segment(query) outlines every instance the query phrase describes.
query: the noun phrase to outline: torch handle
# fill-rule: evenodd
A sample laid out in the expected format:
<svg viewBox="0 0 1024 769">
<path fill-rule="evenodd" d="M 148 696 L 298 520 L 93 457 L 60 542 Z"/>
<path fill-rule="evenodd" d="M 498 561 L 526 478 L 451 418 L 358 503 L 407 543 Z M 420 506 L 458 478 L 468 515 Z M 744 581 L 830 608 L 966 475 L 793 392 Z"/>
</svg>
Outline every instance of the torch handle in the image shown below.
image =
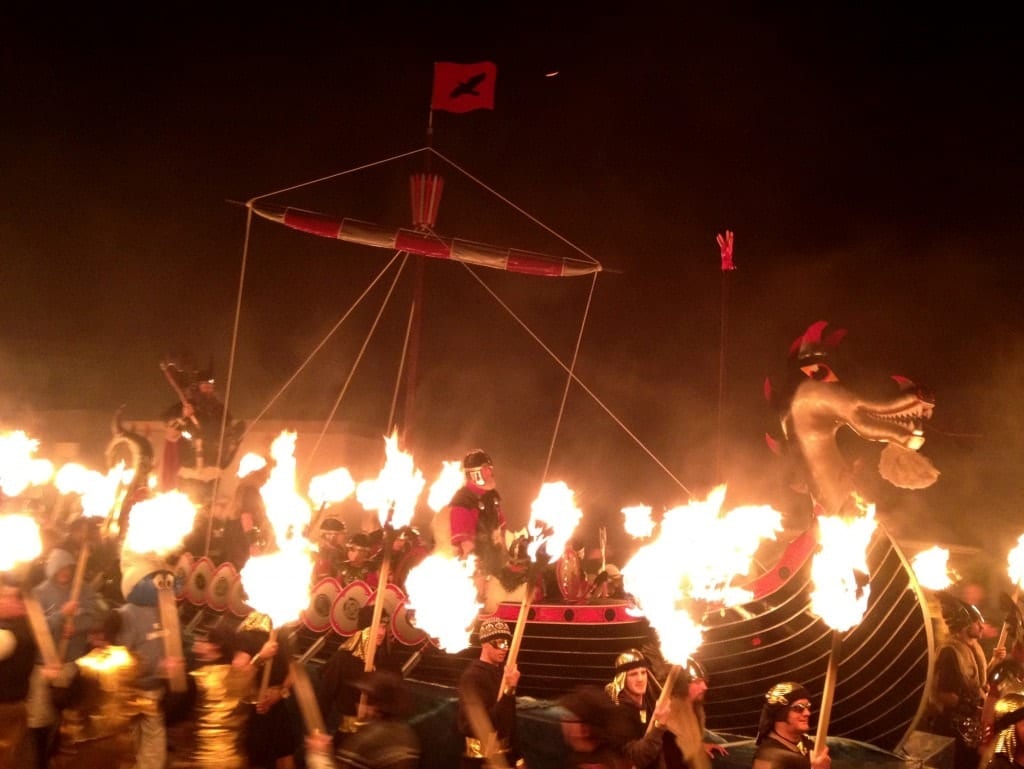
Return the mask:
<svg viewBox="0 0 1024 769">
<path fill-rule="evenodd" d="M 996 645 L 996 648 L 1005 646 L 1009 628 L 1009 620 L 1004 620 Z M 1016 610 L 1016 606 L 1020 596 L 1020 587 L 1018 584 L 1013 591 L 1012 599 L 1013 609 Z"/>
<path fill-rule="evenodd" d="M 45 665 L 50 666 L 58 666 L 62 663 L 41 606 L 36 598 L 26 595 L 23 600 L 28 620 L 35 640 Z"/>
<path fill-rule="evenodd" d="M 658 710 L 662 704 L 669 700 L 676 681 L 682 669 L 679 665 L 672 665 L 666 677 L 665 683 L 662 687 L 655 706 L 655 710 Z M 654 728 L 655 719 L 652 717 L 647 726 L 646 733 L 648 736 Z"/>
<path fill-rule="evenodd" d="M 490 769 L 510 769 L 504 754 L 496 750 L 497 744 L 497 734 L 483 705 L 475 696 L 468 694 L 464 698 L 465 712 L 472 732 L 480 743 L 483 756 L 484 765 Z"/>
<path fill-rule="evenodd" d="M 532 600 L 533 591 L 531 583 L 527 582 L 525 585 L 525 591 L 518 614 L 516 623 L 505 664 L 506 667 L 516 664 L 521 645 L 529 610 Z M 502 691 L 499 687 L 498 700 L 502 695 Z"/>
<path fill-rule="evenodd" d="M 182 661 L 184 657 L 177 603 L 172 588 L 168 585 L 157 589 L 160 620 L 164 630 L 164 649 L 166 657 Z M 175 665 L 172 670 L 169 681 L 171 691 L 180 693 L 187 691 L 187 683 L 183 665 Z"/>
<path fill-rule="evenodd" d="M 261 701 L 269 685 L 269 681 L 274 659 L 265 660 L 262 673 L 260 686 L 258 691 L 257 702 Z M 268 642 L 275 642 L 277 635 L 277 629 L 272 627 L 269 633 Z"/>
<path fill-rule="evenodd" d="M 384 604 L 384 594 L 390 574 L 390 537 L 384 536 L 383 542 L 381 567 L 378 577 L 378 583 L 369 635 L 365 651 L 364 672 L 368 673 L 374 671 L 374 663 L 377 646 L 377 634 L 382 620 Z M 361 718 L 367 707 L 368 697 L 366 692 L 362 692 L 357 712 Z"/>
<path fill-rule="evenodd" d="M 75 602 L 79 600 L 84 579 L 85 568 L 89 557 L 89 545 L 87 539 L 82 545 L 78 558 L 70 592 L 70 601 Z M 74 616 L 67 616 L 64 622 L 64 633 L 58 645 L 59 658 L 63 661 L 66 657 L 70 639 L 70 635 L 74 625 Z"/>
<path fill-rule="evenodd" d="M 307 734 L 310 735 L 318 733 L 322 734 L 326 733 L 323 717 L 316 699 L 315 692 L 305 667 L 293 659 L 290 664 L 291 668 L 292 686 Z"/>
<path fill-rule="evenodd" d="M 832 630 L 832 641 L 818 721 L 814 750 L 816 755 L 822 754 L 827 748 L 827 734 L 835 690 L 842 639 L 841 634 L 838 630 Z"/>
</svg>

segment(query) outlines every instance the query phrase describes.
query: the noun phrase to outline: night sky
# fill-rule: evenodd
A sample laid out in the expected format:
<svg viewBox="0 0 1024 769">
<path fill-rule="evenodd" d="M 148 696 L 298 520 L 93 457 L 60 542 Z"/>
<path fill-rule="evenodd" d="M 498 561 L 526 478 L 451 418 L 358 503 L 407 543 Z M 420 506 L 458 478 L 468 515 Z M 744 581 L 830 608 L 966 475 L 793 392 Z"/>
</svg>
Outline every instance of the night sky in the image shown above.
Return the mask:
<svg viewBox="0 0 1024 769">
<path fill-rule="evenodd" d="M 901 536 L 992 547 L 1000 559 L 1020 532 L 1024 348 L 1021 302 L 1022 64 L 1010 20 L 965 9 L 898 14 L 888 9 L 642 13 L 614 16 L 511 12 L 499 3 L 488 20 L 463 14 L 336 12 L 176 16 L 135 23 L 93 16 L 50 23 L 6 18 L 1 59 L 5 109 L 0 141 L 5 206 L 0 217 L 0 422 L 30 426 L 37 411 L 114 408 L 125 402 L 133 419 L 154 419 L 174 398 L 156 365 L 168 353 L 189 353 L 226 382 L 246 229 L 244 200 L 303 184 L 271 201 L 393 226 L 409 225 L 408 173 L 424 170 L 424 154 L 313 184 L 305 183 L 425 147 L 433 61 L 494 61 L 498 68 L 495 111 L 434 115 L 433 147 L 459 168 L 432 158 L 447 184 L 436 231 L 448 236 L 572 257 L 570 243 L 606 266 L 593 289 L 588 278 L 536 278 L 483 269 L 475 272 L 562 360 L 569 360 L 587 309 L 577 373 L 615 419 L 576 386 L 570 390 L 547 476 L 572 485 L 591 520 L 608 520 L 625 504 L 675 505 L 687 497 L 659 462 L 696 495 L 725 480 L 734 499 L 800 507 L 763 439 L 776 423 L 761 394 L 764 377 L 782 370 L 790 342 L 817 319 L 847 328 L 846 370 L 868 381 L 900 373 L 931 389 L 938 403 L 924 450 L 943 474 L 928 492 L 879 491 L 879 517 Z M 511 519 L 521 523 L 541 481 L 565 385 L 562 371 L 462 266 L 428 259 L 424 270 L 424 311 L 411 448 L 426 471 L 479 445 L 494 455 Z M 383 268 L 392 252 L 319 239 L 256 219 L 250 234 L 229 405 L 243 419 L 258 414 Z M 409 264 L 334 418 L 368 436 L 385 432 L 412 289 Z M 327 419 L 382 301 L 390 273 L 266 414 L 274 419 Z M 723 282 L 715 234 L 735 230 L 737 270 Z M 721 438 L 726 466 L 716 471 L 720 360 L 724 350 Z"/>
</svg>

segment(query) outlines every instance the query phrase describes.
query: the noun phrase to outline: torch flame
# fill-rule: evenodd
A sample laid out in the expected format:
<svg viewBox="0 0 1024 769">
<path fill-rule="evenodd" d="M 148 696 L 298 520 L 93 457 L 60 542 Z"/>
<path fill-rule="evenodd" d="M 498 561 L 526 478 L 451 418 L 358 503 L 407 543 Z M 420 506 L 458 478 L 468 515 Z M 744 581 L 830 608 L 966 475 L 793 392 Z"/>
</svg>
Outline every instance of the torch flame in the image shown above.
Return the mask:
<svg viewBox="0 0 1024 769">
<path fill-rule="evenodd" d="M 246 454 L 240 459 L 237 474 L 238 478 L 243 478 L 251 473 L 263 468 L 267 463 L 266 458 L 258 454 L 250 452 Z"/>
<path fill-rule="evenodd" d="M 442 469 L 436 481 L 431 485 L 428 495 L 428 506 L 437 513 L 439 511 L 450 502 L 457 490 L 465 484 L 465 475 L 461 468 L 461 462 L 457 461 L 442 461 Z"/>
<path fill-rule="evenodd" d="M 704 500 L 696 500 L 666 512 L 658 536 L 639 550 L 622 570 L 625 589 L 636 599 L 659 637 L 663 656 L 672 664 L 684 664 L 702 642 L 703 618 L 710 605 L 733 605 L 750 599 L 751 593 L 730 584 L 736 577 L 747 573 L 761 539 L 773 539 L 781 527 L 781 514 L 767 506 L 744 506 L 722 513 L 726 490 L 725 486 L 719 486 Z"/>
<path fill-rule="evenodd" d="M 309 602 L 309 587 L 312 571 L 312 561 L 304 550 L 295 547 L 280 550 L 269 554 L 250 557 L 240 572 L 242 583 L 247 596 L 247 602 L 256 610 L 270 617 L 275 628 L 296 619 Z"/>
<path fill-rule="evenodd" d="M 1019 537 L 1017 545 L 1008 555 L 1008 576 L 1018 589 L 1024 588 L 1024 533 Z"/>
<path fill-rule="evenodd" d="M 412 456 L 399 450 L 398 445 L 397 430 L 385 439 L 386 462 L 377 478 L 361 482 L 356 489 L 357 500 L 367 510 L 376 510 L 381 524 L 386 525 L 391 512 L 391 522 L 395 529 L 409 525 L 415 512 L 416 502 L 425 484 L 425 480 L 421 471 L 415 468 Z"/>
<path fill-rule="evenodd" d="M 316 507 L 320 507 L 341 502 L 351 495 L 355 489 L 355 483 L 348 468 L 340 467 L 318 476 L 314 476 L 310 481 L 308 495 Z"/>
<path fill-rule="evenodd" d="M 654 530 L 655 524 L 651 516 L 653 511 L 651 506 L 643 505 L 636 505 L 620 509 L 624 516 L 624 526 L 626 533 L 635 538 L 640 539 L 650 537 Z"/>
<path fill-rule="evenodd" d="M 546 551 L 554 561 L 561 557 L 582 516 L 582 512 L 576 505 L 573 492 L 563 481 L 544 483 L 531 506 L 530 530 L 536 532 L 534 541 L 527 547 L 532 560 L 542 544 Z"/>
<path fill-rule="evenodd" d="M 6 496 L 15 497 L 20 495 L 32 482 L 35 472 L 32 466 L 34 453 L 38 447 L 38 440 L 30 438 L 23 430 L 0 433 L 0 489 Z"/>
<path fill-rule="evenodd" d="M 920 584 L 927 589 L 936 590 L 943 590 L 952 584 L 948 566 L 949 554 L 948 549 L 935 546 L 918 553 L 912 560 L 912 569 Z"/>
<path fill-rule="evenodd" d="M 864 515 L 846 516 L 822 516 L 818 518 L 820 548 L 812 563 L 812 578 L 815 588 L 811 596 L 811 610 L 833 629 L 841 632 L 850 629 L 860 621 L 866 609 L 870 592 L 866 559 L 867 549 L 876 526 L 874 505 L 868 505 Z"/>
<path fill-rule="evenodd" d="M 293 546 L 300 548 L 306 547 L 301 535 L 309 524 L 312 514 L 311 504 L 296 491 L 296 464 L 294 453 L 298 433 L 291 431 L 282 431 L 272 443 L 270 453 L 275 462 L 267 480 L 260 491 L 266 505 L 267 516 L 273 528 L 278 546 L 283 548 Z"/>
<path fill-rule="evenodd" d="M 469 646 L 471 630 L 481 606 L 477 599 L 477 590 L 473 580 L 476 559 L 472 556 L 463 561 L 449 558 L 437 552 L 428 556 L 409 572 L 405 583 L 409 607 L 415 611 L 415 625 L 437 640 L 439 647 L 450 653 L 455 653 Z"/>
<path fill-rule="evenodd" d="M 187 495 L 177 491 L 172 491 L 138 502 L 132 507 L 128 527 L 122 547 L 122 551 L 134 553 L 154 553 L 158 555 L 165 555 L 180 545 L 183 540 L 193 529 L 196 508 Z"/>
<path fill-rule="evenodd" d="M 21 514 L 10 514 L 0 516 L 0 572 L 11 571 L 17 564 L 32 561 L 42 553 L 42 546 L 38 525 L 35 519 L 29 515 Z"/>
</svg>

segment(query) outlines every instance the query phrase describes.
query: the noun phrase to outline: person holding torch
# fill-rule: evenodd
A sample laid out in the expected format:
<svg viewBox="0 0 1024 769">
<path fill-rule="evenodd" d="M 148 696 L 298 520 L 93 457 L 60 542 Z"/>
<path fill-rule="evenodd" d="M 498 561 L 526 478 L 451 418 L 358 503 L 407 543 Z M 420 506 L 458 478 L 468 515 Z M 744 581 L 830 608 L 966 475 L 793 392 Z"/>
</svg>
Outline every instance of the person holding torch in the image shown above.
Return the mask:
<svg viewBox="0 0 1024 769">
<path fill-rule="evenodd" d="M 505 764 L 511 768 L 520 762 L 516 744 L 516 690 L 520 675 L 516 664 L 505 665 L 513 635 L 507 623 L 497 618 L 488 618 L 482 622 L 478 633 L 481 646 L 479 658 L 471 662 L 461 675 L 458 685 L 459 698 L 457 720 L 458 729 L 465 741 L 465 749 L 460 763 L 461 769 L 479 769 L 496 753 L 502 754 Z M 474 719 L 473 708 L 485 710 L 493 734 L 480 734 L 474 727 L 474 720 L 478 725 L 482 719 Z"/>
<path fill-rule="evenodd" d="M 816 751 L 813 739 L 808 734 L 810 730 L 811 700 L 809 691 L 797 682 L 782 682 L 773 686 L 766 694 L 760 718 L 757 739 L 757 748 L 752 765 L 752 769 L 829 769 L 831 765 L 827 745 Z"/>
</svg>

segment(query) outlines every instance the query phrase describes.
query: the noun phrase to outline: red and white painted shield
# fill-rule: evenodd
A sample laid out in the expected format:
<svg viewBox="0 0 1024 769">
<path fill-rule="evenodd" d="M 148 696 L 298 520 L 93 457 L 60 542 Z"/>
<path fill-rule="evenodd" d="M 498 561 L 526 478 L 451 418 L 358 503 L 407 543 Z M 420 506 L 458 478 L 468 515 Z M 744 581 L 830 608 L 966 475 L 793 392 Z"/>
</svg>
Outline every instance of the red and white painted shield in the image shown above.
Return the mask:
<svg viewBox="0 0 1024 769">
<path fill-rule="evenodd" d="M 416 626 L 414 612 L 408 606 L 408 598 L 399 603 L 397 610 L 392 615 L 390 627 L 392 632 L 399 642 L 411 646 L 420 645 L 428 639 L 426 632 Z"/>
<path fill-rule="evenodd" d="M 342 591 L 340 582 L 332 577 L 327 577 L 320 580 L 314 587 L 310 595 L 309 605 L 301 612 L 301 619 L 303 623 L 309 630 L 319 633 L 325 632 L 331 628 L 332 609 L 335 602 Z"/>
<path fill-rule="evenodd" d="M 191 572 L 195 564 L 195 558 L 190 552 L 184 552 L 179 558 L 175 566 L 174 573 L 174 589 L 177 600 L 183 600 L 185 595 L 185 589 Z"/>
<path fill-rule="evenodd" d="M 233 615 L 240 618 L 246 617 L 254 610 L 247 603 L 247 598 L 240 574 L 237 574 L 237 576 L 231 584 L 229 588 L 228 599 L 228 611 Z"/>
<path fill-rule="evenodd" d="M 223 612 L 227 610 L 232 583 L 240 580 L 239 572 L 232 563 L 227 562 L 219 565 L 216 569 L 211 580 L 208 584 L 206 598 L 206 605 L 211 609 L 218 612 Z"/>
<path fill-rule="evenodd" d="M 369 584 L 361 580 L 357 580 L 344 587 L 338 595 L 331 607 L 331 626 L 336 634 L 346 637 L 353 635 L 358 629 L 359 609 L 368 604 L 372 589 Z"/>
<path fill-rule="evenodd" d="M 209 558 L 201 557 L 195 563 L 189 575 L 184 591 L 185 599 L 197 607 L 205 605 L 208 588 L 216 569 L 215 565 Z"/>
</svg>

